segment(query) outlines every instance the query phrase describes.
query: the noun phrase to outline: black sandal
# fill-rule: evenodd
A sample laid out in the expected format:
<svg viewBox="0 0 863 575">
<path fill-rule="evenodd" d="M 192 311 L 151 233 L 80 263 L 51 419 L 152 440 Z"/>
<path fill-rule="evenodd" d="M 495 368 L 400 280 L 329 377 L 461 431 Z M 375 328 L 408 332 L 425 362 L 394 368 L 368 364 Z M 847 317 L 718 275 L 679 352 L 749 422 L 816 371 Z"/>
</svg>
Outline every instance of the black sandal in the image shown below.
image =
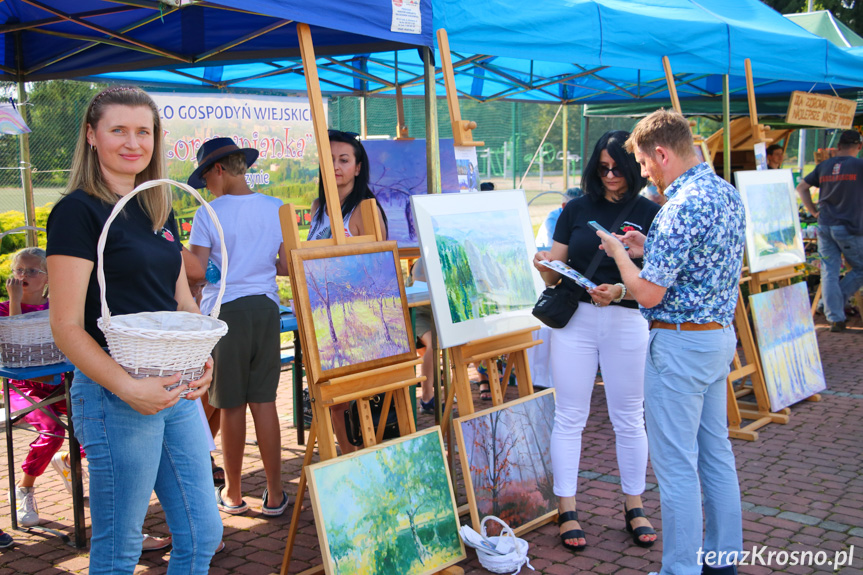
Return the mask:
<svg viewBox="0 0 863 575">
<path fill-rule="evenodd" d="M 656 531 L 651 527 L 644 526 L 633 528 L 631 524 L 632 520 L 639 517 L 646 518 L 643 508 L 634 508 L 627 511 L 625 503 L 624 508 L 626 529 L 631 535 L 634 543 L 643 548 L 648 548 L 652 547 L 656 540 L 644 541 L 640 539 L 641 536 L 650 535 L 656 535 Z"/>
<path fill-rule="evenodd" d="M 478 381 L 479 395 L 480 399 L 484 401 L 491 401 L 492 397 L 490 383 L 488 379 Z M 485 386 L 485 389 L 482 387 Z"/>
<path fill-rule="evenodd" d="M 587 546 L 586 542 L 584 545 L 573 545 L 566 542 L 566 540 L 573 539 L 585 539 L 585 532 L 581 529 L 573 529 L 559 535 L 561 542 L 565 548 L 575 552 L 583 550 Z M 578 521 L 578 515 L 577 511 L 568 511 L 559 514 L 558 521 L 558 526 L 559 526 L 568 521 Z"/>
</svg>

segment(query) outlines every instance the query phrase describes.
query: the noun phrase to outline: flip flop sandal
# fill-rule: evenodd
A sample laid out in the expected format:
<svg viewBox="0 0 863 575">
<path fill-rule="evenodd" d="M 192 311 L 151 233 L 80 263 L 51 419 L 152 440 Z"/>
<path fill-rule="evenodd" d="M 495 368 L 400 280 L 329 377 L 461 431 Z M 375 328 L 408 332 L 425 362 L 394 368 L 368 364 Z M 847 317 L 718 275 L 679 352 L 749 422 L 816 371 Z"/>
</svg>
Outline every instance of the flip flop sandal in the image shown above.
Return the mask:
<svg viewBox="0 0 863 575">
<path fill-rule="evenodd" d="M 217 554 L 221 552 L 224 551 L 224 550 L 226 546 L 225 542 L 223 541 L 224 540 L 220 541 L 219 545 L 214 553 Z"/>
<path fill-rule="evenodd" d="M 142 534 L 143 538 L 142 547 L 142 552 L 156 551 L 165 549 L 171 546 L 172 542 L 171 536 L 163 537 L 156 537 L 146 534 Z"/>
<path fill-rule="evenodd" d="M 479 396 L 481 400 L 486 401 L 492 401 L 492 396 L 490 382 L 488 379 L 478 381 L 479 392 Z M 486 389 L 483 389 L 483 386 L 486 386 Z"/>
<path fill-rule="evenodd" d="M 243 499 L 239 505 L 230 505 L 224 502 L 222 495 L 222 487 L 216 487 L 216 499 L 219 510 L 231 515 L 241 515 L 245 513 L 250 509 L 248 505 Z"/>
<path fill-rule="evenodd" d="M 268 501 L 268 492 L 265 487 L 263 494 L 262 501 L 262 514 L 267 516 L 274 517 L 281 516 L 285 511 L 289 503 L 287 494 L 283 489 L 282 494 L 282 503 L 276 507 L 270 507 L 267 505 Z"/>
</svg>

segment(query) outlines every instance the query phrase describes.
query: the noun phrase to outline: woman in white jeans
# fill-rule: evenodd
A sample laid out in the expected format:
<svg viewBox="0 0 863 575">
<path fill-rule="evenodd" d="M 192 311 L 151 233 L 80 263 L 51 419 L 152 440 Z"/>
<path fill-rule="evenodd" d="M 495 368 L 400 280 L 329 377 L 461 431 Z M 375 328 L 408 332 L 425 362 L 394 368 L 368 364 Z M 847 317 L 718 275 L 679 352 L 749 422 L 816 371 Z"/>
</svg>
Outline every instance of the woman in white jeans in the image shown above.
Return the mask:
<svg viewBox="0 0 863 575">
<path fill-rule="evenodd" d="M 623 506 L 625 526 L 637 545 L 648 548 L 656 541 L 656 535 L 642 509 L 641 495 L 644 490 L 648 449 L 643 416 L 643 382 L 648 326 L 635 301 L 628 296 L 614 261 L 604 256 L 590 279 L 598 286 L 588 292 L 582 291 L 578 308 L 565 327 L 553 330 L 550 343 L 551 368 L 557 400 L 551 447 L 555 493 L 559 499 L 559 520 L 561 541 L 566 548 L 579 552 L 587 544 L 576 513 L 576 497 L 582 433 L 589 415 L 590 401 L 598 366 L 602 372 L 609 414 L 615 431 L 617 456 L 625 502 Z M 557 222 L 551 250 L 537 253 L 533 262 L 549 286 L 561 281 L 560 275 L 539 263 L 544 260 L 560 260 L 584 274 L 602 243 L 587 222 L 595 221 L 613 233 L 622 234 L 632 229 L 646 234 L 660 206 L 638 195 L 646 183 L 636 159 L 623 148 L 629 134 L 624 131 L 611 131 L 600 138 L 586 167 L 582 183 L 585 195 L 568 203 Z M 616 227 L 624 208 L 630 210 Z"/>
</svg>

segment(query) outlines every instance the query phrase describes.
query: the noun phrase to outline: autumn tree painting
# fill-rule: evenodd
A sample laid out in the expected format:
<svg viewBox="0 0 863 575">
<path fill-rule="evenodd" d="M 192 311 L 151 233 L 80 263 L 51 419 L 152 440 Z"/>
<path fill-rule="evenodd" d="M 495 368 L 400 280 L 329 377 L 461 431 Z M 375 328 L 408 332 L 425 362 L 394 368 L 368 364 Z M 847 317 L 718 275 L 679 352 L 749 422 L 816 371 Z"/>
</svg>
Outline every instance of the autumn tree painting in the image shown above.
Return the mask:
<svg viewBox="0 0 863 575">
<path fill-rule="evenodd" d="M 411 352 L 393 250 L 380 252 L 368 253 L 304 260 L 302 265 L 311 308 L 315 337 L 323 371 Z"/>
<path fill-rule="evenodd" d="M 360 455 L 310 467 L 313 502 L 319 533 L 325 532 L 325 552 L 331 561 L 325 561 L 329 575 L 390 575 L 394 574 L 417 575 L 435 572 L 465 556 L 459 537 L 457 513 L 442 448 L 440 430 L 436 428 L 401 441 L 392 442 L 373 450 L 365 450 Z"/>
<path fill-rule="evenodd" d="M 553 492 L 553 477 L 550 455 L 550 441 L 554 416 L 554 396 L 552 390 L 477 414 L 458 419 L 457 430 L 463 472 L 470 477 L 470 487 L 466 485 L 476 528 L 477 520 L 487 515 L 498 516 L 515 530 L 526 524 L 556 511 L 557 499 Z M 487 527 L 491 533 L 495 524 L 487 523 Z"/>
</svg>

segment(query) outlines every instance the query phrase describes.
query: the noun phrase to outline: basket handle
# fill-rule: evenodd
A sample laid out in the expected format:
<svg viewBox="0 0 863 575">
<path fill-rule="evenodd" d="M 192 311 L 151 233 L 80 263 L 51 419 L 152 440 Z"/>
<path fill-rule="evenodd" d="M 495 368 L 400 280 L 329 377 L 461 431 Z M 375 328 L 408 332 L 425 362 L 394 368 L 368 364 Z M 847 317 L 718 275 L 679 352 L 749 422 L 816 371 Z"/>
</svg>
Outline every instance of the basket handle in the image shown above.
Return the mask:
<svg viewBox="0 0 863 575">
<path fill-rule="evenodd" d="M 480 527 L 481 527 L 480 532 L 481 537 L 494 547 L 496 545 L 488 539 L 486 533 L 487 533 L 486 529 L 485 524 L 488 520 L 493 520 L 501 525 L 503 528 L 501 532 L 501 537 L 508 532 L 510 536 L 515 539 L 515 535 L 513 531 L 508 524 L 504 522 L 497 517 L 492 515 L 488 515 L 482 519 Z"/>
<path fill-rule="evenodd" d="M 27 231 L 32 230 L 39 232 L 46 232 L 47 230 L 43 228 L 36 226 L 32 226 L 27 225 L 23 226 L 20 226 L 0 233 L 0 241 L 7 235 L 15 233 L 19 233 Z"/>
<path fill-rule="evenodd" d="M 220 245 L 224 248 L 225 244 L 223 231 L 215 211 L 202 197 L 198 191 L 186 184 L 169 179 L 156 179 L 141 184 L 136 187 L 117 202 L 105 223 L 99 238 L 97 248 L 97 280 L 100 288 L 101 316 L 106 328 L 110 323 L 110 314 L 106 297 L 106 283 L 104 271 L 104 251 L 110 226 L 128 202 L 140 192 L 164 184 L 176 186 L 192 194 L 207 211 L 216 228 L 220 241 Z M 228 266 L 228 259 L 227 250 L 222 248 L 222 265 L 223 275 L 216 301 L 210 316 L 218 319 L 222 299 L 225 291 Z"/>
</svg>

